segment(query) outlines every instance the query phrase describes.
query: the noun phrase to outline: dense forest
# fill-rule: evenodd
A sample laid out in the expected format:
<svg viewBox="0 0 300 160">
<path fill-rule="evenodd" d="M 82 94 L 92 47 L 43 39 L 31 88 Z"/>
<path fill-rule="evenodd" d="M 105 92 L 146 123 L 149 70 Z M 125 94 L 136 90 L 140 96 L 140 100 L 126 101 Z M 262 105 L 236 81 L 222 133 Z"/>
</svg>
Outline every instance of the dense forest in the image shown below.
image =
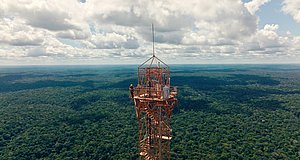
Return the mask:
<svg viewBox="0 0 300 160">
<path fill-rule="evenodd" d="M 137 67 L 133 66 L 61 66 L 5 67 L 0 68 L 0 159 L 137 159 L 137 122 L 133 104 L 128 95 L 128 87 L 130 83 L 137 84 Z M 179 104 L 175 107 L 171 120 L 171 125 L 173 129 L 171 145 L 171 159 L 300 159 L 300 65 L 172 65 L 171 70 L 171 83 L 179 88 Z"/>
</svg>

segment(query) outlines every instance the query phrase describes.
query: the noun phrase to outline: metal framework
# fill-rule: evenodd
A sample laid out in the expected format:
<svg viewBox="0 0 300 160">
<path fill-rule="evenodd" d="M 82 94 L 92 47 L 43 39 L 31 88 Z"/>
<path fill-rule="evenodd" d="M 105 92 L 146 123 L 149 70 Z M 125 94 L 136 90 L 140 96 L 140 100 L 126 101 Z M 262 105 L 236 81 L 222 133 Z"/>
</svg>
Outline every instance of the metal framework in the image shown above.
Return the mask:
<svg viewBox="0 0 300 160">
<path fill-rule="evenodd" d="M 171 114 L 175 104 L 177 103 L 177 99 L 175 98 L 177 94 L 177 87 L 170 87 L 170 69 L 168 65 L 155 56 L 154 51 L 153 52 L 153 56 L 146 61 L 138 67 L 138 84 L 135 89 L 134 98 L 134 102 L 136 109 L 136 114 L 138 122 L 138 139 L 139 137 L 138 144 L 139 155 L 140 159 L 153 160 L 157 160 L 170 159 L 170 147 L 171 133 L 170 120 Z"/>
</svg>

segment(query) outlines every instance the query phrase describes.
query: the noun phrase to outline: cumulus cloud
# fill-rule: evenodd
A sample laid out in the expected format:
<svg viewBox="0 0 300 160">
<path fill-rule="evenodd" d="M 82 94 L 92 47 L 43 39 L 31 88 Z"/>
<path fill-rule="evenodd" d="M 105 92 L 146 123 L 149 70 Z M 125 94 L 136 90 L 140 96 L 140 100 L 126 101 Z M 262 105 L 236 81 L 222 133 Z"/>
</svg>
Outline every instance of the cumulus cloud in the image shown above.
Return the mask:
<svg viewBox="0 0 300 160">
<path fill-rule="evenodd" d="M 94 46 L 99 49 L 111 49 L 120 48 L 131 49 L 135 49 L 139 47 L 139 45 L 136 38 L 126 35 L 122 35 L 112 32 L 114 33 L 109 33 L 93 35 L 90 41 L 93 45 Z"/>
<path fill-rule="evenodd" d="M 291 15 L 296 22 L 300 23 L 300 10 L 299 5 L 300 7 L 300 1 L 298 0 L 284 0 L 282 4 L 283 4 L 282 11 L 286 14 L 287 14 Z"/>
<path fill-rule="evenodd" d="M 176 61 L 176 55 L 194 60 L 216 60 L 244 58 L 260 58 L 275 53 L 274 55 L 297 55 L 299 51 L 299 38 L 292 35 L 279 35 L 278 30 L 279 26 L 275 24 L 268 24 L 263 28 L 258 28 L 258 18 L 255 12 L 263 5 L 271 0 L 253 0 L 245 4 L 240 0 L 223 0 L 218 2 L 202 0 L 191 0 L 184 2 L 177 0 L 151 1 L 147 0 L 130 1 L 118 0 L 104 0 L 100 1 L 92 0 L 54 0 L 50 2 L 46 0 L 37 1 L 29 0 L 16 0 L 12 1 L 0 0 L 0 51 L 4 53 L 0 57 L 17 57 L 33 60 L 38 59 L 47 59 L 58 62 L 67 61 L 80 63 L 85 61 L 92 62 L 107 59 L 114 59 L 120 62 L 130 62 L 131 57 L 139 58 L 151 55 L 152 45 L 151 23 L 155 24 L 156 53 L 161 57 Z M 297 19 L 296 5 L 293 1 L 285 0 L 283 4 L 283 11 Z"/>
<path fill-rule="evenodd" d="M 139 34 L 147 41 L 151 41 L 151 31 L 148 26 L 152 23 L 155 23 L 156 38 L 157 42 L 162 43 L 180 44 L 183 40 L 187 39 L 186 34 L 197 34 L 203 36 L 208 36 L 207 39 L 212 39 L 219 37 L 224 39 L 229 38 L 237 39 L 243 36 L 249 36 L 255 32 L 257 24 L 257 20 L 255 16 L 249 14 L 248 10 L 244 8 L 243 4 L 236 0 L 221 1 L 217 3 L 200 0 L 192 0 L 187 3 L 181 3 L 181 1 L 174 1 L 168 0 L 160 2 L 161 1 L 153 1 L 141 0 L 136 2 L 130 1 L 120 2 L 118 6 L 111 6 L 106 4 L 114 5 L 111 3 L 106 3 L 101 1 L 101 3 L 95 5 L 97 8 L 104 4 L 106 11 L 100 10 L 95 12 L 92 16 L 100 23 L 107 23 L 112 25 L 127 26 L 134 27 Z M 188 42 L 184 40 L 184 44 Z"/>
<path fill-rule="evenodd" d="M 43 42 L 43 32 L 39 32 L 39 31 L 29 26 L 18 23 L 19 22 L 15 23 L 15 22 L 20 20 L 3 19 L 5 20 L 0 21 L 0 34 L 2 38 L 0 38 L 0 42 L 10 45 L 19 46 L 25 46 L 29 45 L 29 46 L 33 45 L 33 46 L 37 45 L 41 45 Z"/>
<path fill-rule="evenodd" d="M 47 1 L 42 1 L 19 0 L 15 1 L 10 1 L 2 2 L 7 4 L 6 12 L 8 12 L 6 14 L 10 16 L 19 17 L 25 20 L 27 24 L 32 25 L 30 26 L 43 28 L 55 31 L 60 30 L 75 29 L 79 28 L 76 25 L 72 24 L 72 19 L 71 15 L 70 15 L 64 11 L 66 6 L 61 6 L 65 4 L 63 3 L 62 2 L 59 6 L 57 1 L 54 1 L 50 3 L 47 3 Z M 72 5 L 72 3 L 69 4 Z"/>
<path fill-rule="evenodd" d="M 257 25 L 257 16 L 251 15 L 248 11 L 242 4 L 235 1 L 236 3 L 233 3 L 234 1 L 223 1 L 216 5 L 210 4 L 207 6 L 203 6 L 203 11 L 207 10 L 210 14 L 206 16 L 207 13 L 203 15 L 200 13 L 197 14 L 197 16 L 200 21 L 195 21 L 194 26 L 185 32 L 181 42 L 184 44 L 217 45 L 230 45 L 234 44 L 238 41 L 248 37 L 256 33 Z M 213 7 L 206 10 L 205 7 Z M 193 12 L 197 13 L 196 11 Z"/>
<path fill-rule="evenodd" d="M 271 1 L 272 0 L 253 0 L 247 3 L 245 3 L 245 7 L 249 10 L 250 13 L 254 15 L 256 11 L 257 12 L 261 6 Z"/>
<path fill-rule="evenodd" d="M 280 47 L 281 45 L 279 41 L 279 37 L 277 33 L 279 26 L 274 24 L 270 25 L 269 24 L 265 25 L 263 29 L 258 31 L 257 36 L 258 41 L 261 48 L 267 48 Z"/>
<path fill-rule="evenodd" d="M 27 56 L 30 57 L 37 57 L 44 56 L 48 56 L 48 53 L 47 53 L 45 48 L 39 47 L 35 47 L 37 48 L 30 49 L 28 52 Z"/>
<path fill-rule="evenodd" d="M 29 57 L 50 57 L 54 58 L 52 57 L 57 57 L 61 58 L 66 56 L 67 55 L 62 53 L 56 52 L 53 53 L 49 52 L 49 49 L 43 47 L 37 46 L 38 47 L 33 47 L 29 49 L 28 50 L 26 55 L 24 56 Z"/>
<path fill-rule="evenodd" d="M 240 53 L 243 53 L 242 57 L 249 56 L 249 58 L 263 59 L 266 59 L 271 60 L 274 64 L 274 62 L 281 63 L 280 58 L 282 60 L 291 59 L 289 60 L 295 62 L 300 58 L 296 56 L 299 55 L 299 51 L 295 48 L 296 44 L 294 43 L 297 38 L 288 34 L 286 35 L 279 35 L 278 32 L 279 25 L 277 24 L 266 24 L 263 29 L 259 29 L 256 34 L 243 43 L 240 44 L 238 48 Z"/>
<path fill-rule="evenodd" d="M 59 32 L 55 35 L 58 35 L 56 36 L 60 38 L 71 39 L 78 39 L 78 40 L 82 39 L 86 39 L 91 36 L 90 32 L 85 32 L 74 30 L 66 30 L 68 31 L 63 31 Z"/>
</svg>

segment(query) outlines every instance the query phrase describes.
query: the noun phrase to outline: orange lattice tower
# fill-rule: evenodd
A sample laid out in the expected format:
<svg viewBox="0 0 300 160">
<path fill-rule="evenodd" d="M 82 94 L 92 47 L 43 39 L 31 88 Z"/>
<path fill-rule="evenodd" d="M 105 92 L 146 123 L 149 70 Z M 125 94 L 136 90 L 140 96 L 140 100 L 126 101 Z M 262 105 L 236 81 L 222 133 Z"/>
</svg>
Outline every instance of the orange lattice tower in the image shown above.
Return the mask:
<svg viewBox="0 0 300 160">
<path fill-rule="evenodd" d="M 139 137 L 138 143 L 139 153 L 140 159 L 157 160 L 170 159 L 170 146 L 171 134 L 170 119 L 173 108 L 177 101 L 175 97 L 177 94 L 177 87 L 170 87 L 170 70 L 169 66 L 155 56 L 153 49 L 153 56 L 146 61 L 138 67 L 138 84 L 135 89 L 134 96 L 134 102 L 136 109 L 136 113 L 138 121 L 138 139 Z"/>
</svg>

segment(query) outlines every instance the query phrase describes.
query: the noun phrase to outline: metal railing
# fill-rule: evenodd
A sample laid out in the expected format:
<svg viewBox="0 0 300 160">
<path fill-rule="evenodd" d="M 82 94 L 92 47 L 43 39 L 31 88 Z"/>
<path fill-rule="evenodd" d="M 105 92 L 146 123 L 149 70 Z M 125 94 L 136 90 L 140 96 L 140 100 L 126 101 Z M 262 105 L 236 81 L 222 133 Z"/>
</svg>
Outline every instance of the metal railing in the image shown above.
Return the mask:
<svg viewBox="0 0 300 160">
<path fill-rule="evenodd" d="M 154 98 L 163 99 L 164 97 L 163 98 L 164 94 L 164 92 L 161 88 L 163 87 L 136 87 L 134 90 L 134 96 L 137 96 L 143 98 Z M 169 90 L 169 94 L 170 96 L 168 98 L 171 96 L 173 96 L 173 97 L 177 95 L 177 86 L 173 86 L 175 87 L 170 87 Z"/>
</svg>

